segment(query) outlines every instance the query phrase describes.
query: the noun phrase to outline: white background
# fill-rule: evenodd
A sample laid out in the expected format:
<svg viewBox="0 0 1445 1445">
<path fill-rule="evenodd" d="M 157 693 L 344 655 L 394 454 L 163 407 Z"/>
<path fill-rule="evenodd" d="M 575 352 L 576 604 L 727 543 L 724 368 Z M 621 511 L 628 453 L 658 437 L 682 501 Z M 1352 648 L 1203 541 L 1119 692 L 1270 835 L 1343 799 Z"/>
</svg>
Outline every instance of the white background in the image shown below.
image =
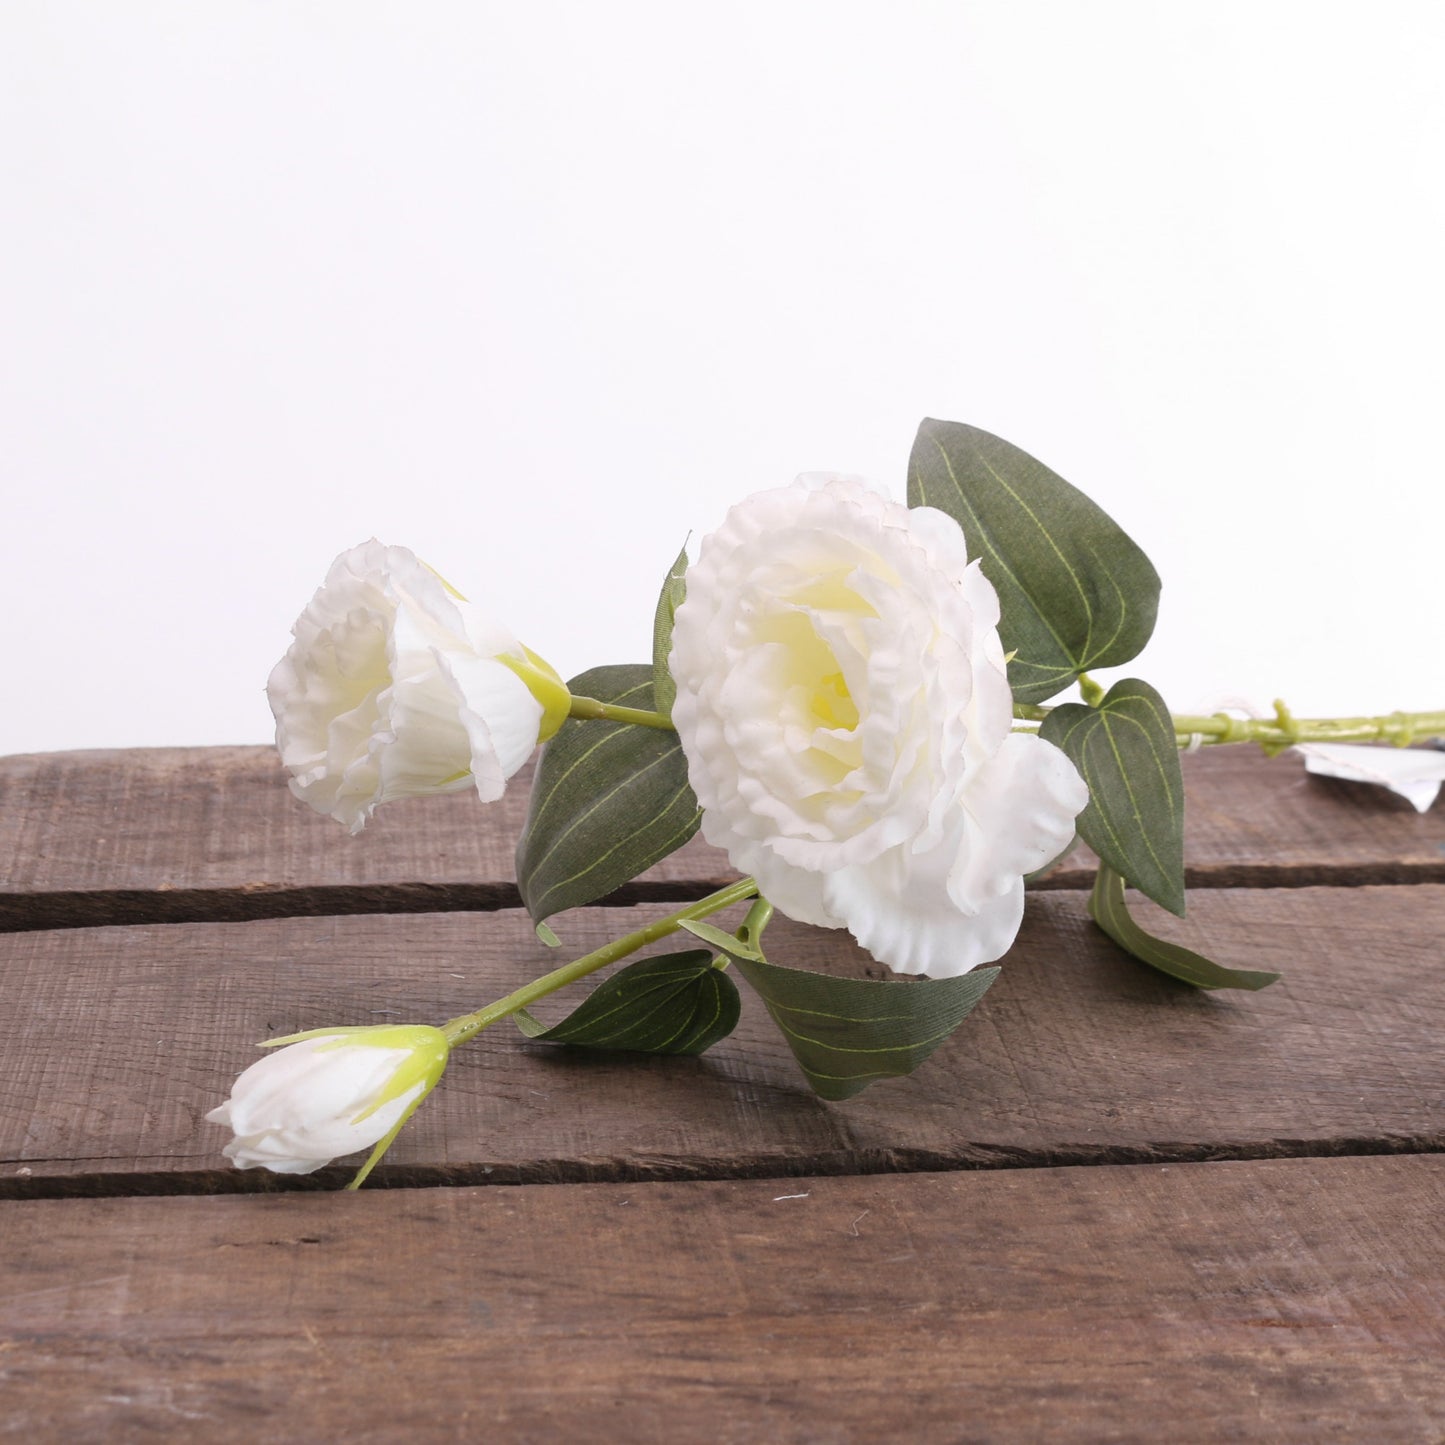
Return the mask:
<svg viewBox="0 0 1445 1445">
<path fill-rule="evenodd" d="M 1156 639 L 1135 666 L 1180 710 L 1232 693 L 1309 712 L 1445 707 L 1445 652 L 1440 643 L 1441 398 L 1445 395 L 1445 7 L 1435 3 L 728 3 L 92 3 L 0 1 L 0 612 L 4 657 L 0 750 L 261 741 L 271 733 L 263 681 L 333 554 L 372 534 L 412 547 L 563 670 L 647 657 L 655 588 L 685 534 L 709 531 L 732 500 L 811 468 L 865 472 L 902 491 L 911 437 L 922 415 L 970 421 L 1018 442 L 1095 497 L 1146 547 L 1166 582 Z"/>
</svg>

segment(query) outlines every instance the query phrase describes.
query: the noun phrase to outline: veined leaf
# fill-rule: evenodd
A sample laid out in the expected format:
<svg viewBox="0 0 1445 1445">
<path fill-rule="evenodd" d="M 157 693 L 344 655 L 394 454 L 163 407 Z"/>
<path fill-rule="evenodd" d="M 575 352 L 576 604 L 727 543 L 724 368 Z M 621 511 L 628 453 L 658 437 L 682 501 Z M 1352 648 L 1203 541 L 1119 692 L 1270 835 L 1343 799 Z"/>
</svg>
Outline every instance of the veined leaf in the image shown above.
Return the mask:
<svg viewBox="0 0 1445 1445">
<path fill-rule="evenodd" d="M 1185 911 L 1183 848 L 1183 783 L 1172 716 L 1157 690 L 1138 679 L 1127 679 L 1114 684 L 1097 708 L 1068 703 L 1051 709 L 1040 728 L 1039 737 L 1060 747 L 1077 767 L 1089 788 L 1090 801 L 1076 822 L 1079 834 L 1102 859 L 1150 898 L 1181 917 Z"/>
<path fill-rule="evenodd" d="M 908 505 L 930 505 L 952 516 L 963 529 L 969 551 L 998 591 L 1002 612 L 1000 634 L 1005 650 L 1016 654 L 1009 664 L 1009 679 L 1017 701 L 1039 703 L 1067 687 L 1080 671 L 1123 663 L 1136 656 L 1153 633 L 1161 581 L 1148 558 L 1100 507 L 1029 454 L 989 433 L 963 424 L 926 419 L 921 425 L 909 460 Z"/>
<path fill-rule="evenodd" d="M 1280 974 L 1273 972 L 1231 969 L 1217 964 L 1193 951 L 1150 934 L 1132 918 L 1127 908 L 1123 878 L 1107 864 L 1101 864 L 1089 902 L 1090 915 L 1103 931 L 1123 949 L 1141 962 L 1197 988 L 1208 990 L 1231 988 L 1257 991 L 1278 980 Z"/>
<path fill-rule="evenodd" d="M 527 822 L 518 845 L 516 861 L 519 888 L 534 923 L 607 895 L 686 842 L 698 828 L 700 813 L 689 783 L 679 740 L 674 732 L 632 724 L 569 719 L 543 749 L 534 780 Z M 647 663 L 596 667 L 571 680 L 570 691 L 622 706 L 645 709 L 653 707 L 652 667 Z"/>
<path fill-rule="evenodd" d="M 602 982 L 564 1021 L 548 1029 L 524 1010 L 513 1016 L 520 1030 L 530 1039 L 598 1049 L 686 1055 L 698 1055 L 733 1031 L 741 1014 L 738 990 L 727 974 L 713 965 L 713 955 L 705 949 L 646 958 L 625 967 Z"/>
<path fill-rule="evenodd" d="M 688 563 L 685 545 L 673 563 L 663 584 L 655 610 L 653 633 L 653 679 L 656 710 L 669 715 L 676 695 L 676 684 L 667 665 L 676 611 L 686 597 L 685 575 Z"/>
<path fill-rule="evenodd" d="M 957 977 L 931 979 L 863 980 L 833 977 L 733 954 L 736 967 L 762 997 L 814 1091 L 828 1101 L 847 1099 L 881 1078 L 907 1075 L 915 1070 L 958 1027 L 999 974 L 999 967 L 981 968 Z"/>
</svg>

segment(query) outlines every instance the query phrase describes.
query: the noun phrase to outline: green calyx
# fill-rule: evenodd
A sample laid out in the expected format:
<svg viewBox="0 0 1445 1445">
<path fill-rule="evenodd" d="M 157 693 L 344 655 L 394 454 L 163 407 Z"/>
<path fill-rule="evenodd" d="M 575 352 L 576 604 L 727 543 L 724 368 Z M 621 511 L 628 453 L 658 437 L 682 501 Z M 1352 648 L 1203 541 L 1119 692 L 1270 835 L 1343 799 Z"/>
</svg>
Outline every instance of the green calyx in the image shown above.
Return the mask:
<svg viewBox="0 0 1445 1445">
<path fill-rule="evenodd" d="M 407 1057 L 400 1062 L 373 1101 L 351 1121 L 357 1124 L 421 1083 L 423 1087 L 415 1102 L 419 1103 L 439 1080 L 448 1062 L 450 1045 L 445 1034 L 439 1029 L 424 1025 L 385 1026 L 315 1029 L 266 1041 L 260 1047 L 271 1048 L 318 1038 L 328 1039 L 319 1051 L 329 1051 L 349 1047 L 370 1047 L 406 1051 Z"/>
<path fill-rule="evenodd" d="M 523 645 L 524 660 L 505 654 L 496 658 L 521 679 L 533 696 L 543 706 L 543 716 L 539 729 L 538 742 L 545 742 L 555 735 L 569 715 L 572 701 L 570 690 L 555 669 L 535 652 Z"/>
</svg>

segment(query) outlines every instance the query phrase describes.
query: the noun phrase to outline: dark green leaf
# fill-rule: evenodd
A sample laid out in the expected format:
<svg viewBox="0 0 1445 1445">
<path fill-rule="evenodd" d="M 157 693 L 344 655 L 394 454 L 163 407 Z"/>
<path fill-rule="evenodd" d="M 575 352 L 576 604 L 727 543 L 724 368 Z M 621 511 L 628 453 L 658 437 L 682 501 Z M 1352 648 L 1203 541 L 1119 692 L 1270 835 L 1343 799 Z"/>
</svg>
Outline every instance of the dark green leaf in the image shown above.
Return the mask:
<svg viewBox="0 0 1445 1445">
<path fill-rule="evenodd" d="M 1006 651 L 1017 653 L 1009 667 L 1009 679 L 1018 702 L 1041 702 L 1065 688 L 1080 671 L 1127 662 L 1143 648 L 1155 624 L 1160 581 L 1149 559 L 1101 508 L 1030 455 L 990 433 L 963 424 L 927 419 L 921 424 L 909 464 L 908 505 L 930 505 L 952 516 L 962 527 L 970 552 L 998 591 L 1002 610 L 1000 633 Z"/>
<path fill-rule="evenodd" d="M 1106 864 L 1101 864 L 1089 904 L 1090 915 L 1105 933 L 1133 957 L 1162 972 L 1201 989 L 1211 990 L 1225 988 L 1259 990 L 1277 981 L 1279 973 L 1225 968 L 1182 946 L 1165 941 L 1148 933 L 1128 914 L 1123 878 Z"/>
<path fill-rule="evenodd" d="M 522 898 L 536 924 L 565 909 L 587 904 L 613 891 L 680 846 L 697 830 L 700 816 L 676 733 L 638 725 L 569 719 L 545 746 L 537 768 L 526 826 L 518 845 L 516 867 Z M 570 681 L 571 692 L 627 707 L 650 709 L 653 705 L 652 667 L 647 663 L 599 667 Z"/>
<path fill-rule="evenodd" d="M 688 562 L 685 545 L 673 563 L 665 580 L 655 609 L 653 633 L 653 679 L 656 710 L 669 715 L 676 695 L 676 686 L 668 665 L 675 615 L 686 594 L 685 574 Z"/>
<path fill-rule="evenodd" d="M 548 1029 L 524 1010 L 513 1016 L 522 1032 L 534 1040 L 600 1049 L 683 1055 L 698 1055 L 731 1033 L 739 1020 L 740 998 L 736 987 L 726 973 L 714 966 L 709 950 L 694 950 L 647 958 L 623 968 L 605 980 L 562 1022 Z"/>
<path fill-rule="evenodd" d="M 1076 822 L 1079 834 L 1102 859 L 1153 900 L 1181 917 L 1185 910 L 1183 850 L 1183 781 L 1172 717 L 1158 691 L 1138 679 L 1124 679 L 1111 688 L 1097 708 L 1068 703 L 1052 709 L 1040 727 L 1040 737 L 1060 747 L 1077 767 L 1089 788 L 1090 801 Z"/>
<path fill-rule="evenodd" d="M 862 980 L 834 977 L 734 955 L 735 966 L 760 994 L 815 1092 L 825 1099 L 842 1101 L 881 1078 L 907 1075 L 915 1070 L 961 1023 L 1001 971 L 996 967 L 978 969 L 957 977 L 932 979 Z"/>
</svg>

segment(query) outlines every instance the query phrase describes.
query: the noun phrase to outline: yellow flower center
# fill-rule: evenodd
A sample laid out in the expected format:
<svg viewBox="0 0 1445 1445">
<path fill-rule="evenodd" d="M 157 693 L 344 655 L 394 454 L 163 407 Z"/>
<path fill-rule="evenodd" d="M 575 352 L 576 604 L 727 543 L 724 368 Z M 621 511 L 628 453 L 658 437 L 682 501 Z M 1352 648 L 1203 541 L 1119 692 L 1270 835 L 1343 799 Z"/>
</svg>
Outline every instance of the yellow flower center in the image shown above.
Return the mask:
<svg viewBox="0 0 1445 1445">
<path fill-rule="evenodd" d="M 819 726 L 835 729 L 853 730 L 858 725 L 859 714 L 841 670 L 817 678 L 810 702 L 810 709 Z"/>
</svg>

